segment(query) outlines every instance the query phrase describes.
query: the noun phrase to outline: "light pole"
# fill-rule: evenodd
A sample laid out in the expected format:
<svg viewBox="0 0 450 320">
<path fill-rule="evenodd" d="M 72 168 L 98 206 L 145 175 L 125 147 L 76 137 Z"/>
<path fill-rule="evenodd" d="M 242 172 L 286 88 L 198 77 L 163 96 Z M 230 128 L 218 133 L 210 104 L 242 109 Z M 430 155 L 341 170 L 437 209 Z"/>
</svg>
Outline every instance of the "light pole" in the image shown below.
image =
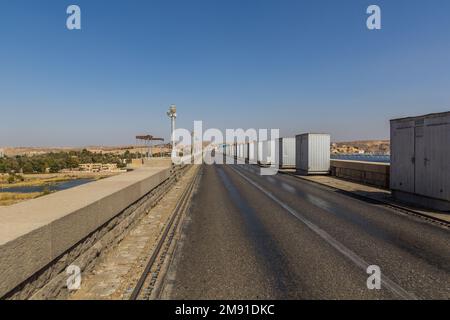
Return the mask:
<svg viewBox="0 0 450 320">
<path fill-rule="evenodd" d="M 170 105 L 167 115 L 171 120 L 171 141 L 172 149 L 173 151 L 175 141 L 174 140 L 175 122 L 176 116 L 177 118 L 176 109 L 176 105 L 172 104 L 173 105 Z"/>
</svg>

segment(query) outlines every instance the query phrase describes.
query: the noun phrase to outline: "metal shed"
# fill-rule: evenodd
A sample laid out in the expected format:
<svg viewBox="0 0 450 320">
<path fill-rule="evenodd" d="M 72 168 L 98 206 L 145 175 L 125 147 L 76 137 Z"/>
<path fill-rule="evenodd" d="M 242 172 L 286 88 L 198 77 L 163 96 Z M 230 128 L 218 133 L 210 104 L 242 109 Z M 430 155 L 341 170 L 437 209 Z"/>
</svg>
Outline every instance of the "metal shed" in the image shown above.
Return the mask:
<svg viewBox="0 0 450 320">
<path fill-rule="evenodd" d="M 280 138 L 275 141 L 276 162 L 280 169 L 287 169 L 291 168 L 291 169 L 296 167 L 296 137 L 290 137 L 288 138 Z"/>
<path fill-rule="evenodd" d="M 248 150 L 249 156 L 249 163 L 253 163 L 253 164 L 257 163 L 258 159 L 258 142 L 254 141 L 253 141 L 249 143 L 249 152 Z"/>
<path fill-rule="evenodd" d="M 239 161 L 240 160 L 242 159 L 243 151 L 243 145 L 241 144 L 237 144 L 236 149 L 237 150 L 236 153 L 236 157 Z"/>
<path fill-rule="evenodd" d="M 243 157 L 246 163 L 250 162 L 249 161 L 249 143 L 246 143 L 244 144 Z"/>
<path fill-rule="evenodd" d="M 259 152 L 260 150 L 260 154 L 259 163 L 262 165 L 275 165 L 275 140 L 267 140 L 261 142 Z"/>
<path fill-rule="evenodd" d="M 262 161 L 263 157 L 263 145 L 264 141 L 258 141 L 257 144 L 257 162 L 260 163 Z"/>
<path fill-rule="evenodd" d="M 446 112 L 391 120 L 391 177 L 390 185 L 393 192 L 393 196 L 401 200 L 418 204 L 439 210 L 450 211 L 450 112 Z"/>
<path fill-rule="evenodd" d="M 304 133 L 296 136 L 296 168 L 298 173 L 303 174 L 328 174 L 330 170 L 330 141 L 331 139 L 329 134 L 313 133 Z"/>
</svg>

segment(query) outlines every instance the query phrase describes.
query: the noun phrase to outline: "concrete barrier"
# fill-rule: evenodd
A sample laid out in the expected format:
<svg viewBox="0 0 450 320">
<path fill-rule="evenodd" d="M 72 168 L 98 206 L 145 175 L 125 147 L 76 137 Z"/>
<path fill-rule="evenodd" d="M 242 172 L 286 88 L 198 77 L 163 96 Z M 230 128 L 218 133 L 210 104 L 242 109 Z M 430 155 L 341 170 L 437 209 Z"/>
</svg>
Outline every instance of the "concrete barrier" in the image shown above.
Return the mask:
<svg viewBox="0 0 450 320">
<path fill-rule="evenodd" d="M 156 158 L 152 158 L 144 159 L 144 163 L 143 163 L 145 167 L 170 167 L 172 164 L 172 159 L 169 157 L 160 157 L 162 158 L 154 157 Z"/>
<path fill-rule="evenodd" d="M 104 225 L 171 177 L 171 168 L 143 167 L 134 171 L 77 187 L 7 207 L 0 207 L 0 297 L 4 296 L 37 273 L 47 268 L 54 261 L 58 259 L 89 237 L 89 241 L 83 243 L 85 247 L 92 246 L 97 239 L 93 234 Z M 54 272 L 62 272 L 60 268 Z M 43 286 L 39 284 L 35 287 Z"/>
<path fill-rule="evenodd" d="M 386 189 L 389 189 L 390 169 L 390 164 L 386 163 L 340 160 L 331 160 L 331 175 L 347 180 L 378 187 Z"/>
<path fill-rule="evenodd" d="M 153 157 L 155 158 L 150 158 L 132 159 L 132 163 L 128 164 L 128 168 L 134 169 L 142 167 L 170 167 L 172 164 L 172 159 L 169 157 Z"/>
</svg>

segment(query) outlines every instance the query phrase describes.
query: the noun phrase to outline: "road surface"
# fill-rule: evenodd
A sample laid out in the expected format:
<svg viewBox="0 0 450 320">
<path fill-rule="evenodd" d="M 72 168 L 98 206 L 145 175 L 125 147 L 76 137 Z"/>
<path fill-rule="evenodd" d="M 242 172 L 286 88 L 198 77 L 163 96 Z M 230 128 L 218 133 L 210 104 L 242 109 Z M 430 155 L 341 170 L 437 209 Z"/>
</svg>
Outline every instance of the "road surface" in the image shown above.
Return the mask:
<svg viewBox="0 0 450 320">
<path fill-rule="evenodd" d="M 190 213 L 183 229 L 183 234 L 168 273 L 163 297 L 174 299 L 399 299 L 450 298 L 450 233 L 447 229 L 395 211 L 386 207 L 356 199 L 316 184 L 283 174 L 272 176 L 259 176 L 257 166 L 243 165 L 204 165 L 198 191 L 193 200 Z M 379 266 L 381 273 L 381 289 L 368 289 L 367 282 L 369 275 L 366 268 L 370 265 Z M 376 284 L 372 277 L 370 283 Z"/>
</svg>

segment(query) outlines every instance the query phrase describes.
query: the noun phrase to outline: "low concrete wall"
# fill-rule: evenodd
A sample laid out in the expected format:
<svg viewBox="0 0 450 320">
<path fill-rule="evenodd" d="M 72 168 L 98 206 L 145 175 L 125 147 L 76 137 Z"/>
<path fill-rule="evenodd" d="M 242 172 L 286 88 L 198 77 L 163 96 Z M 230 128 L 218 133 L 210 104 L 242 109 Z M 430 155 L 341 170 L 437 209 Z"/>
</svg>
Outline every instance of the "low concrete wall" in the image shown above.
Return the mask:
<svg viewBox="0 0 450 320">
<path fill-rule="evenodd" d="M 162 157 L 161 158 L 155 157 L 156 158 L 152 158 L 144 159 L 143 165 L 145 166 L 152 167 L 170 167 L 172 164 L 172 159 L 169 157 L 166 158 Z"/>
<path fill-rule="evenodd" d="M 46 196 L 7 207 L 0 207 L 0 297 L 4 296 L 31 277 L 46 268 L 86 239 L 97 232 L 99 228 L 107 223 L 169 179 L 171 175 L 171 168 L 157 168 L 143 167 L 134 171 L 77 187 Z M 88 247 L 93 245 L 92 241 L 98 239 L 94 236 L 83 245 Z"/>
<path fill-rule="evenodd" d="M 354 161 L 344 160 L 331 160 L 331 175 L 338 177 L 343 179 L 387 189 L 389 189 L 390 169 L 390 164 L 373 162 Z"/>
<path fill-rule="evenodd" d="M 142 167 L 170 167 L 172 164 L 172 159 L 169 157 L 156 157 L 152 158 L 132 159 L 132 162 L 126 167 L 134 169 Z"/>
</svg>

